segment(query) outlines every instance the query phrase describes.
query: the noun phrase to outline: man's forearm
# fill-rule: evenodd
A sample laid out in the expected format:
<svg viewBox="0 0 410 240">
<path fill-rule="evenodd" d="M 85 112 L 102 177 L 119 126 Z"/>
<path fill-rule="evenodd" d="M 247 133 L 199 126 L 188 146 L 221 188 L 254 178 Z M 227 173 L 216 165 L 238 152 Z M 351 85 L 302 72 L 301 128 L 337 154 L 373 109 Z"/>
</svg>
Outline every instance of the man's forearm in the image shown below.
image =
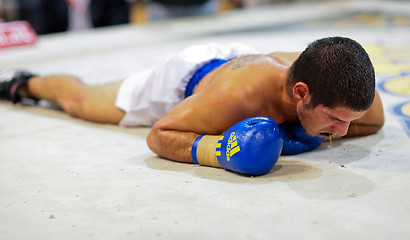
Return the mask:
<svg viewBox="0 0 410 240">
<path fill-rule="evenodd" d="M 191 149 L 194 141 L 199 135 L 195 133 L 191 132 L 184 132 L 173 130 L 168 130 L 156 128 L 153 128 L 149 134 L 147 138 L 147 143 L 151 150 L 157 154 L 161 157 L 179 162 L 183 162 L 192 163 L 191 153 Z"/>
</svg>

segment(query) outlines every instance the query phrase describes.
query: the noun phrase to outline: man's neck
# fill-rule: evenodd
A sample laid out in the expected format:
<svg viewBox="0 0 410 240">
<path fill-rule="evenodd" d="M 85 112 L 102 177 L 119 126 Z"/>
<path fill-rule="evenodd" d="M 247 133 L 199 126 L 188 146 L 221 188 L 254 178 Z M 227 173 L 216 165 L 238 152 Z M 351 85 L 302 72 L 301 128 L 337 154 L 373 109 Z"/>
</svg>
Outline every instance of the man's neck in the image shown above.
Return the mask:
<svg viewBox="0 0 410 240">
<path fill-rule="evenodd" d="M 286 74 L 282 75 L 281 78 L 281 83 L 282 83 L 281 87 L 281 91 L 280 98 L 278 103 L 279 105 L 280 111 L 283 117 L 283 122 L 290 122 L 299 121 L 296 108 L 296 102 L 292 96 L 289 93 L 287 89 L 286 83 L 288 76 L 288 71 L 286 71 Z"/>
</svg>

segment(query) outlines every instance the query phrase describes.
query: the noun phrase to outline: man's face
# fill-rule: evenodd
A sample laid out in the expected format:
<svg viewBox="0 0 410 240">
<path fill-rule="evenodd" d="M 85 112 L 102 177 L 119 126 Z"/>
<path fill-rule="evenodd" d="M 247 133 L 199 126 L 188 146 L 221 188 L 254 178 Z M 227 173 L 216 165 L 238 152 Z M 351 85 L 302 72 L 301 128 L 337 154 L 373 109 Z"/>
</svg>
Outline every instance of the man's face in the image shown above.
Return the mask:
<svg viewBox="0 0 410 240">
<path fill-rule="evenodd" d="M 322 136 L 321 133 L 336 133 L 342 136 L 346 135 L 350 124 L 350 122 L 363 116 L 364 112 L 357 112 L 344 107 L 327 108 L 322 105 L 318 105 L 318 106 L 312 109 L 307 106 L 307 104 L 304 105 L 300 104 L 297 109 L 298 115 L 302 125 L 305 129 L 307 134 L 311 136 Z"/>
</svg>

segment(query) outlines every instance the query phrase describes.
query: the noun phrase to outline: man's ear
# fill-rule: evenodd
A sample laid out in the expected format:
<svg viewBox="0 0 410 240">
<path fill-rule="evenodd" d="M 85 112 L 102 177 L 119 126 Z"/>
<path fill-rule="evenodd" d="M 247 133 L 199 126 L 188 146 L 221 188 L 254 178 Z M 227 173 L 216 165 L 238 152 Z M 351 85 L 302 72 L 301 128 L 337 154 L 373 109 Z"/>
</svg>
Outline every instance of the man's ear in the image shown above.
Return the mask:
<svg viewBox="0 0 410 240">
<path fill-rule="evenodd" d="M 305 98 L 309 98 L 310 94 L 309 93 L 309 88 L 306 83 L 301 82 L 298 82 L 294 85 L 293 90 L 293 96 L 298 100 L 305 100 Z"/>
</svg>

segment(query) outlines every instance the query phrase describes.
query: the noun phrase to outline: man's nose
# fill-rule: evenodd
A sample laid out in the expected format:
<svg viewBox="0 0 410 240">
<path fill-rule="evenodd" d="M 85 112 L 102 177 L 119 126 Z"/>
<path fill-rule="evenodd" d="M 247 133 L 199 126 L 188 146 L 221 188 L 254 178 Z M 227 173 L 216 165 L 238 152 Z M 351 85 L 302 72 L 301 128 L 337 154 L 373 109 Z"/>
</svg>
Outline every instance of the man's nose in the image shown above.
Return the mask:
<svg viewBox="0 0 410 240">
<path fill-rule="evenodd" d="M 343 136 L 347 134 L 350 123 L 351 122 L 340 122 L 334 125 L 334 130 L 333 128 L 334 132 L 335 132 L 340 135 Z"/>
</svg>

